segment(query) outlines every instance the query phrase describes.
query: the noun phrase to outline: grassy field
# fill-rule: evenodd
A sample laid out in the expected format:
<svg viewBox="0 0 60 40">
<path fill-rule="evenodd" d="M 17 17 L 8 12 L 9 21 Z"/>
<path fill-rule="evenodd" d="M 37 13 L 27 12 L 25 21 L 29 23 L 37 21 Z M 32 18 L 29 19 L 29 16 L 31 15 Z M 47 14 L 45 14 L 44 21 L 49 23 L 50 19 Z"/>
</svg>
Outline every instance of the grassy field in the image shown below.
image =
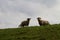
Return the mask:
<svg viewBox="0 0 60 40">
<path fill-rule="evenodd" d="M 0 40 L 60 40 L 60 24 L 56 24 L 54 25 L 50 25 L 44 26 L 40 26 L 28 27 L 20 28 L 16 28 L 4 29 L 0 29 Z"/>
</svg>

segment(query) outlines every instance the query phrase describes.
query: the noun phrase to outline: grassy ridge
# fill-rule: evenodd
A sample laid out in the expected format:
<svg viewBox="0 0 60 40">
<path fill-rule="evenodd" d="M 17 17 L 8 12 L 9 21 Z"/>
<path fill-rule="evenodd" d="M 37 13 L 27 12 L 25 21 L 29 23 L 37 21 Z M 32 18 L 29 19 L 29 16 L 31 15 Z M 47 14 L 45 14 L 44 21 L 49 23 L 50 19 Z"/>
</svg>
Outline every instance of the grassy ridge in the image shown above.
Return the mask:
<svg viewBox="0 0 60 40">
<path fill-rule="evenodd" d="M 0 40 L 60 40 L 60 24 L 55 24 L 57 25 L 52 25 L 48 26 L 50 25 L 45 26 L 37 27 L 39 26 L 31 27 L 19 28 L 6 29 L 0 29 Z"/>
</svg>

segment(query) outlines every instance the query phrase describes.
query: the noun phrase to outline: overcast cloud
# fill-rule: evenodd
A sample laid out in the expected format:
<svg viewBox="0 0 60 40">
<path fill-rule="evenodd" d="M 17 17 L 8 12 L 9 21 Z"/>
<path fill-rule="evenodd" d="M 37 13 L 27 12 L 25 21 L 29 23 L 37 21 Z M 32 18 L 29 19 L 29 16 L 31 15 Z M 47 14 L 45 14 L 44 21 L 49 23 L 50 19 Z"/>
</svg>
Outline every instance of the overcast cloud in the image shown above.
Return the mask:
<svg viewBox="0 0 60 40">
<path fill-rule="evenodd" d="M 14 28 L 18 27 L 18 26 L 21 22 L 22 21 L 27 19 L 25 18 L 31 17 L 32 18 L 30 22 L 30 26 L 38 25 L 38 23 L 36 19 L 38 17 L 42 17 L 42 19 L 47 20 L 51 23 L 49 24 L 53 24 L 60 23 L 60 0 L 0 0 L 0 28 Z"/>
</svg>

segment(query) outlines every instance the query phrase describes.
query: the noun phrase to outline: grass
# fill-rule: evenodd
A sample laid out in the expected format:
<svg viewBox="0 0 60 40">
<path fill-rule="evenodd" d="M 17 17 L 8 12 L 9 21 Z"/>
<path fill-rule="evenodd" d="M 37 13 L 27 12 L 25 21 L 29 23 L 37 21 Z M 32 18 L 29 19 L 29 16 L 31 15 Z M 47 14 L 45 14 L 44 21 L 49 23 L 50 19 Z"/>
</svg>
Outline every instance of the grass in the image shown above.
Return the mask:
<svg viewBox="0 0 60 40">
<path fill-rule="evenodd" d="M 60 24 L 56 24 L 54 25 L 50 25 L 44 26 L 40 26 L 28 27 L 20 28 L 16 28 L 4 29 L 0 29 L 0 40 L 60 40 Z"/>
</svg>

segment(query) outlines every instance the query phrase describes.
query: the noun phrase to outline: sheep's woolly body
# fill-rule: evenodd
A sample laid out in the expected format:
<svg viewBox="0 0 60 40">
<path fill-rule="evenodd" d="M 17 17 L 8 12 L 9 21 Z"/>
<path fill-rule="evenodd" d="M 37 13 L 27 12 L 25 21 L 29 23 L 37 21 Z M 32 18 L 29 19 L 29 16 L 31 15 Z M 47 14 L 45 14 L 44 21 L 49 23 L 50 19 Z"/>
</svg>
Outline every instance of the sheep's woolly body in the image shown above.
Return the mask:
<svg viewBox="0 0 60 40">
<path fill-rule="evenodd" d="M 45 20 L 41 20 L 42 24 L 45 24 L 43 23 L 48 24 L 49 22 Z"/>
</svg>

